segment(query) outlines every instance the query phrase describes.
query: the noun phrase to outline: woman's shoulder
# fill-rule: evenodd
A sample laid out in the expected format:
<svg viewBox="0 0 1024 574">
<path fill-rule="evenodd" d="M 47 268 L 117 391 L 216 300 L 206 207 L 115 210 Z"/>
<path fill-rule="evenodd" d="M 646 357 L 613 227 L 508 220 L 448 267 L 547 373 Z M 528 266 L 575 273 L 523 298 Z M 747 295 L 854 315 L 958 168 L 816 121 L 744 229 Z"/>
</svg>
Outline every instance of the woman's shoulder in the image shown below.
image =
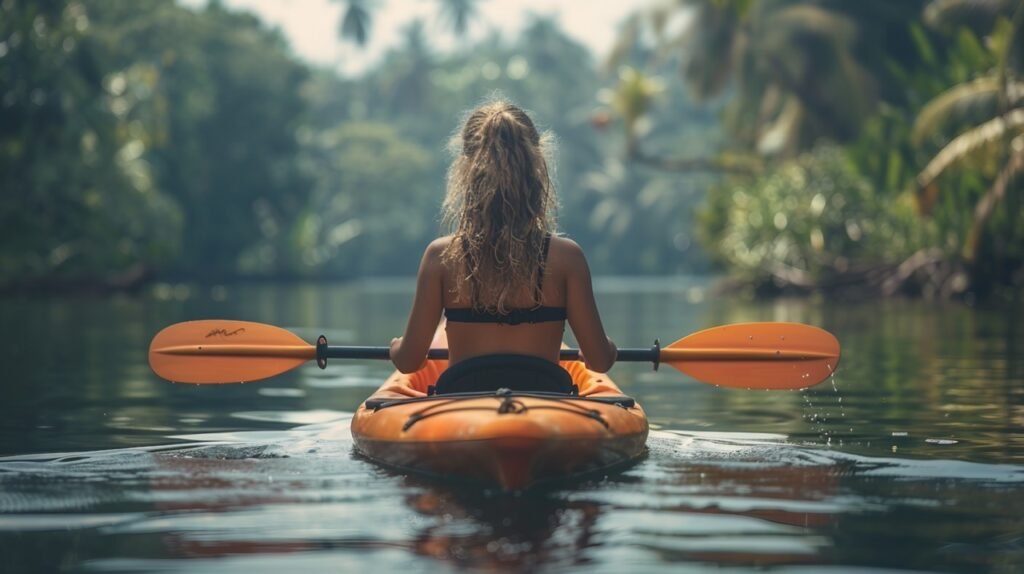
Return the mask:
<svg viewBox="0 0 1024 574">
<path fill-rule="evenodd" d="M 444 254 L 451 241 L 451 236 L 445 236 L 432 240 L 426 247 L 424 251 L 421 263 L 421 272 L 431 272 L 429 273 L 439 272 L 443 267 L 443 262 Z"/>
<path fill-rule="evenodd" d="M 585 256 L 582 248 L 573 240 L 565 236 L 552 235 L 549 251 L 549 257 L 554 261 L 558 261 L 567 267 L 572 268 L 585 263 Z"/>
<path fill-rule="evenodd" d="M 439 237 L 431 241 L 427 246 L 424 253 L 429 257 L 439 259 L 444 252 L 452 242 L 452 235 L 447 235 L 445 236 Z"/>
<path fill-rule="evenodd" d="M 583 256 L 583 251 L 578 243 L 566 236 L 556 234 L 551 236 L 550 247 L 551 252 L 565 255 L 576 256 Z"/>
</svg>

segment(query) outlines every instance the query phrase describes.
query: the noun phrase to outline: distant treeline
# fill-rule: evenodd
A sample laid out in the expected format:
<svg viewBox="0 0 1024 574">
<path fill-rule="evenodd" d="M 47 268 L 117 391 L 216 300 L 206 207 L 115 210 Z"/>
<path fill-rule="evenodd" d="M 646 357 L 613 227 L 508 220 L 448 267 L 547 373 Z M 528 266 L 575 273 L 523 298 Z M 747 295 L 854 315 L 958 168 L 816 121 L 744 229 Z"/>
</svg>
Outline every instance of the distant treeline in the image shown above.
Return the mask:
<svg viewBox="0 0 1024 574">
<path fill-rule="evenodd" d="M 599 62 L 550 20 L 537 17 L 514 39 L 496 34 L 444 54 L 432 50 L 435 27 L 417 20 L 375 67 L 353 79 L 299 61 L 281 34 L 252 15 L 216 3 L 194 10 L 170 0 L 21 0 L 0 5 L 0 288 L 128 286 L 153 276 L 208 281 L 254 278 L 344 278 L 414 274 L 423 246 L 440 231 L 437 215 L 449 160 L 445 144 L 465 111 L 497 91 L 524 106 L 558 138 L 559 227 L 583 244 L 598 274 L 667 274 L 708 270 L 717 264 L 754 292 L 800 291 L 869 295 L 904 293 L 947 296 L 984 294 L 1024 283 L 1024 221 L 1020 193 L 1024 162 L 1023 1 L 692 0 L 640 9 L 625 25 L 608 61 Z M 338 0 L 347 6 L 340 33 L 366 38 L 369 3 Z M 438 0 L 440 10 L 451 3 L 463 28 L 475 2 Z"/>
<path fill-rule="evenodd" d="M 0 276 L 3 286 L 71 286 L 129 282 L 156 273 L 167 277 L 216 281 L 250 277 L 349 277 L 414 274 L 424 245 L 440 231 L 438 214 L 450 158 L 445 148 L 463 113 L 497 90 L 532 111 L 539 123 L 556 134 L 561 227 L 587 246 L 598 273 L 671 273 L 707 265 L 689 233 L 689 214 L 700 198 L 698 179 L 640 173 L 617 157 L 617 143 L 600 138 L 591 121 L 601 87 L 615 80 L 604 77 L 589 53 L 548 20 L 536 19 L 513 41 L 495 36 L 446 56 L 434 54 L 423 22 L 409 25 L 403 41 L 360 78 L 345 78 L 298 61 L 281 35 L 251 15 L 230 10 L 217 3 L 196 11 L 168 0 L 33 1 L 0 3 L 0 182 L 2 186 Z M 674 128 L 707 142 L 717 130 L 713 110 L 679 115 Z"/>
</svg>

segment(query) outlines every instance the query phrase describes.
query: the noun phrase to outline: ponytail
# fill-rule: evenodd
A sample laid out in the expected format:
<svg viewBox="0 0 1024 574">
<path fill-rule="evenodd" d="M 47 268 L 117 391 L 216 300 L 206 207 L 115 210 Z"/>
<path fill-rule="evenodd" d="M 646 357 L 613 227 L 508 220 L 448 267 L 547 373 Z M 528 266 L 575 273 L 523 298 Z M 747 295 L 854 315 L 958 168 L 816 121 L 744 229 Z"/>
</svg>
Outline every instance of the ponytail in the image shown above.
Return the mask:
<svg viewBox="0 0 1024 574">
<path fill-rule="evenodd" d="M 460 133 L 453 141 L 456 158 L 449 171 L 448 189 L 444 205 L 444 221 L 453 232 L 453 239 L 442 256 L 447 267 L 453 271 L 455 296 L 479 310 L 507 313 L 509 299 L 515 299 L 536 283 L 541 261 L 544 237 L 554 231 L 555 198 L 545 153 L 548 136 L 542 137 L 527 114 L 508 102 L 496 101 L 476 109 L 468 116 Z"/>
</svg>

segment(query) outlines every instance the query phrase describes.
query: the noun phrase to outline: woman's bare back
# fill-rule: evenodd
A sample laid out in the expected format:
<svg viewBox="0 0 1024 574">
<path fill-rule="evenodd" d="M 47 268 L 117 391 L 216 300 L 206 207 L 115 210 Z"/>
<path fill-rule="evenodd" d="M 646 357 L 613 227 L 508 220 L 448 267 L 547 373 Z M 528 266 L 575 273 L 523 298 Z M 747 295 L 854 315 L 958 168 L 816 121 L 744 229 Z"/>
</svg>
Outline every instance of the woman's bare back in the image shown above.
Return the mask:
<svg viewBox="0 0 1024 574">
<path fill-rule="evenodd" d="M 541 304 L 546 307 L 565 308 L 567 318 L 589 361 L 593 361 L 595 367 L 601 367 L 614 361 L 614 355 L 607 350 L 608 345 L 593 299 L 590 276 L 583 253 L 574 241 L 556 236 L 552 237 L 544 269 Z M 450 321 L 446 325 L 451 361 L 456 362 L 469 358 L 487 354 L 510 353 L 536 356 L 557 362 L 564 335 L 565 321 L 550 321 L 512 325 L 499 323 L 465 323 Z M 467 307 L 467 303 L 457 299 L 452 288 L 451 270 L 443 273 L 443 301 L 446 309 Z M 517 309 L 528 309 L 536 306 L 531 288 L 524 288 L 510 306 Z"/>
</svg>

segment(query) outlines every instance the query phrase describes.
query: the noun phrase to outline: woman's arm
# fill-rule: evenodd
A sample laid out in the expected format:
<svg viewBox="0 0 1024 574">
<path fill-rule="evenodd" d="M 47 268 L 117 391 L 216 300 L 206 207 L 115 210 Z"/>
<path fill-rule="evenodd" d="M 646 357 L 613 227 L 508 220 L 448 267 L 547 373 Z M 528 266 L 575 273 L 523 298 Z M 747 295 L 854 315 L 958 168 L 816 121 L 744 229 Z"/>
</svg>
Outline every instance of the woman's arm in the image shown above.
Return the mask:
<svg viewBox="0 0 1024 574">
<path fill-rule="evenodd" d="M 398 370 L 403 373 L 410 373 L 423 366 L 426 360 L 426 355 L 440 320 L 443 307 L 443 276 L 441 258 L 445 239 L 434 240 L 425 250 L 418 273 L 416 291 L 404 336 L 393 340 L 390 349 L 390 358 Z"/>
<path fill-rule="evenodd" d="M 617 349 L 614 343 L 606 336 L 597 307 L 593 292 L 591 274 L 582 249 L 572 240 L 563 240 L 568 247 L 566 261 L 567 265 L 566 294 L 567 318 L 589 369 L 599 372 L 607 372 L 616 361 Z"/>
</svg>

